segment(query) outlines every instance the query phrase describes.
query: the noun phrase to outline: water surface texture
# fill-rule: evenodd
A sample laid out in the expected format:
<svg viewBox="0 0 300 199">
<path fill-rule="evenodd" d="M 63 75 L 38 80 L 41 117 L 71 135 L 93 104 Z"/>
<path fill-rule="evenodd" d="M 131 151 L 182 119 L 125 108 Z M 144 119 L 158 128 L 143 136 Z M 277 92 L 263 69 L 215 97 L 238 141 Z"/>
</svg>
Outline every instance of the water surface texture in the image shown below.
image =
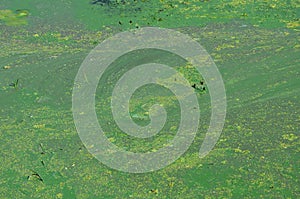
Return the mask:
<svg viewBox="0 0 300 199">
<path fill-rule="evenodd" d="M 300 114 L 299 5 L 298 1 L 268 0 L 210 0 L 115 0 L 107 1 L 72 0 L 31 1 L 2 0 L 0 6 L 0 198 L 64 198 L 68 199 L 105 198 L 159 198 L 163 199 L 216 198 L 300 198 L 300 161 L 299 157 L 300 145 Z M 170 90 L 153 84 L 138 88 L 130 100 L 129 109 L 132 120 L 141 127 L 150 124 L 149 110 L 156 102 L 164 107 L 168 117 L 162 131 L 150 138 L 142 139 L 123 133 L 114 120 L 111 110 L 111 92 L 120 77 L 129 69 L 137 65 L 147 63 L 149 58 L 168 64 L 185 77 L 195 91 L 199 104 L 201 115 L 195 138 L 188 150 L 176 161 L 158 171 L 136 174 L 114 170 L 99 161 L 88 152 L 94 146 L 85 146 L 78 135 L 72 115 L 72 92 L 76 75 L 82 63 L 91 50 L 103 41 L 118 33 L 144 27 L 155 27 L 168 28 L 190 36 L 207 50 L 222 76 L 226 91 L 227 101 L 227 110 L 225 123 L 221 136 L 212 151 L 203 158 L 199 158 L 199 149 L 208 129 L 211 115 L 210 93 L 204 77 L 195 70 L 184 60 L 161 51 L 150 50 L 146 53 L 129 54 L 115 61 L 99 83 L 95 96 L 95 109 L 98 120 L 110 142 L 126 150 L 134 152 L 154 152 L 170 143 L 178 130 L 181 117 L 179 102 Z"/>
</svg>

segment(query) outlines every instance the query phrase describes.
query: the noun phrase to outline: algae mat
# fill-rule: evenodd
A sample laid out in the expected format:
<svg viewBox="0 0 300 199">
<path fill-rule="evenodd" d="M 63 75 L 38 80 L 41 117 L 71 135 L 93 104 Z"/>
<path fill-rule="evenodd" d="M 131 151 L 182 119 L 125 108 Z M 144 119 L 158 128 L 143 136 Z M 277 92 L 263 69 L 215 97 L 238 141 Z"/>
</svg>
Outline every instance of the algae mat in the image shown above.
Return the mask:
<svg viewBox="0 0 300 199">
<path fill-rule="evenodd" d="M 3 1 L 0 5 L 0 14 L 0 39 L 1 45 L 0 58 L 0 135 L 1 151 L 0 198 L 299 198 L 300 161 L 298 157 L 300 148 L 299 129 L 300 94 L 299 35 L 299 9 L 295 1 L 254 1 L 250 4 L 244 1 L 127 1 L 112 2 L 110 5 L 92 4 L 88 1 L 54 1 L 43 3 L 36 1 L 25 2 Z M 173 29 L 189 35 L 205 47 L 214 60 L 222 75 L 226 90 L 228 110 L 223 132 L 215 148 L 204 159 L 199 159 L 198 152 L 209 124 L 210 110 L 209 90 L 197 93 L 201 110 L 201 124 L 193 143 L 185 154 L 172 164 L 165 168 L 156 172 L 141 174 L 131 174 L 113 170 L 97 161 L 87 150 L 77 134 L 72 115 L 72 89 L 75 76 L 83 60 L 96 45 L 110 36 L 125 30 L 145 26 L 159 26 Z M 145 112 L 154 101 L 167 105 L 166 110 L 171 112 L 171 120 L 165 127 L 162 133 L 149 140 L 141 141 L 119 132 L 115 125 L 108 125 L 106 130 L 110 140 L 127 150 L 142 151 L 155 150 L 165 145 L 174 135 L 178 121 L 178 102 L 167 93 L 153 92 L 149 98 L 138 99 L 146 92 L 146 88 L 142 88 L 132 99 L 131 110 L 133 120 L 140 125 L 149 124 L 149 117 Z M 98 89 L 96 109 L 100 123 L 107 124 L 112 118 L 101 117 L 101 111 L 109 111 L 108 98 L 102 89 Z M 176 60 L 177 67 L 192 83 L 199 81 L 202 77 L 195 76 L 184 67 L 186 63 Z M 133 58 L 122 59 L 122 65 L 137 64 Z M 110 74 L 117 74 L 120 69 L 115 68 Z"/>
</svg>

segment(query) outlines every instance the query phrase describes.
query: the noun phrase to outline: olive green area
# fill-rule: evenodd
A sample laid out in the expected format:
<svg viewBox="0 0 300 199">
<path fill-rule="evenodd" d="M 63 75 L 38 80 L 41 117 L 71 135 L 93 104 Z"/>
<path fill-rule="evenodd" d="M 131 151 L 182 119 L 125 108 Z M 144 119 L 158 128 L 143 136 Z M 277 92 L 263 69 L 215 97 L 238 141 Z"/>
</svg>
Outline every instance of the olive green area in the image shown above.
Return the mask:
<svg viewBox="0 0 300 199">
<path fill-rule="evenodd" d="M 3 0 L 0 7 L 0 198 L 193 198 L 300 198 L 300 161 L 299 157 L 300 147 L 300 115 L 299 12 L 297 1 L 262 0 L 244 1 L 239 0 L 229 1 L 126 1 L 103 6 L 90 4 L 90 1 L 13 1 Z M 209 125 L 210 115 L 210 101 L 209 90 L 201 91 L 195 89 L 201 112 L 200 126 L 193 143 L 185 154 L 172 164 L 163 169 L 152 173 L 136 174 L 123 173 L 109 168 L 94 158 L 80 140 L 75 127 L 72 115 L 72 89 L 76 74 L 82 62 L 91 50 L 99 43 L 114 34 L 135 27 L 156 26 L 170 28 L 189 35 L 201 44 L 213 58 L 222 76 L 225 85 L 228 105 L 225 125 L 219 141 L 211 152 L 205 158 L 199 159 L 198 152 Z M 154 103 L 163 104 L 168 114 L 167 122 L 160 133 L 148 139 L 137 139 L 122 133 L 113 120 L 110 108 L 110 98 L 109 94 L 120 77 L 130 68 L 147 62 L 149 58 L 168 64 L 182 74 L 190 83 L 199 85 L 203 78 L 184 60 L 162 51 L 151 50 L 136 52 L 122 56 L 113 63 L 100 81 L 96 92 L 96 108 L 98 119 L 110 141 L 126 150 L 143 152 L 156 150 L 167 145 L 177 132 L 180 119 L 180 109 L 177 98 L 168 89 L 155 85 L 147 85 L 140 88 L 133 95 L 129 106 L 132 120 L 143 126 L 149 124 L 149 109 Z"/>
</svg>

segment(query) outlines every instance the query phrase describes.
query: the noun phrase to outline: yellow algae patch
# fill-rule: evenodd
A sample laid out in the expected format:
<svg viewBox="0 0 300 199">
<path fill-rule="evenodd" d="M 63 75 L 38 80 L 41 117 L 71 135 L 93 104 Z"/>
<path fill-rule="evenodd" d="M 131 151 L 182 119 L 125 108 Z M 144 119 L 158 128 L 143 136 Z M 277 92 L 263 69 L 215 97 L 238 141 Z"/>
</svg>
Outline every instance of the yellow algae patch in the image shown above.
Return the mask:
<svg viewBox="0 0 300 199">
<path fill-rule="evenodd" d="M 34 127 L 32 128 L 39 129 L 45 128 L 45 124 L 36 124 L 32 126 Z"/>
</svg>

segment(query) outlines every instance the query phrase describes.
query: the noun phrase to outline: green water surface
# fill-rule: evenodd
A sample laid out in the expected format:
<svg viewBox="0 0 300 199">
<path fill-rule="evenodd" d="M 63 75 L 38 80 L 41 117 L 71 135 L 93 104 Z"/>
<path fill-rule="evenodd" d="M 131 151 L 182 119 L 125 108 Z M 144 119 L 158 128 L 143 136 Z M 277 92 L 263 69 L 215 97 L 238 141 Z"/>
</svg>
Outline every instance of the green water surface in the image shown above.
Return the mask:
<svg viewBox="0 0 300 199">
<path fill-rule="evenodd" d="M 300 198 L 300 161 L 299 157 L 300 145 L 300 118 L 299 1 L 255 0 L 251 1 L 233 0 L 200 1 L 192 0 L 136 0 L 114 1 L 108 5 L 93 4 L 88 0 L 65 1 L 61 0 L 44 1 L 32 0 L 28 1 L 4 0 L 0 3 L 0 175 L 0 199 L 17 198 L 84 198 L 164 198 L 168 199 L 211 198 Z M 170 28 L 188 35 L 200 43 L 208 52 L 215 62 L 223 78 L 227 97 L 227 114 L 224 129 L 218 142 L 212 151 L 204 158 L 200 159 L 197 154 L 209 125 L 210 113 L 210 100 L 209 91 L 197 92 L 201 114 L 200 126 L 194 141 L 186 153 L 172 164 L 165 168 L 155 172 L 140 174 L 130 174 L 111 169 L 94 158 L 82 143 L 77 133 L 72 115 L 72 88 L 76 74 L 81 64 L 90 51 L 98 44 L 113 35 L 123 31 L 148 26 Z M 99 121 L 107 133 L 110 141 L 127 150 L 144 152 L 157 150 L 174 137 L 180 120 L 180 111 L 177 100 L 169 90 L 152 85 L 140 88 L 132 97 L 130 110 L 133 121 L 140 125 L 146 125 L 150 122 L 147 110 L 156 102 L 164 105 L 170 116 L 168 121 L 160 133 L 150 139 L 140 140 L 122 133 L 113 120 L 110 110 L 110 92 L 119 77 L 129 68 L 143 62 L 140 56 L 130 55 L 119 60 L 102 81 L 109 82 L 105 88 L 97 87 L 96 108 Z M 192 84 L 200 81 L 203 77 L 187 67 L 188 63 L 180 59 L 168 59 L 169 54 L 165 54 L 165 61 L 186 77 Z M 148 52 L 153 57 L 162 56 L 162 52 Z"/>
</svg>

